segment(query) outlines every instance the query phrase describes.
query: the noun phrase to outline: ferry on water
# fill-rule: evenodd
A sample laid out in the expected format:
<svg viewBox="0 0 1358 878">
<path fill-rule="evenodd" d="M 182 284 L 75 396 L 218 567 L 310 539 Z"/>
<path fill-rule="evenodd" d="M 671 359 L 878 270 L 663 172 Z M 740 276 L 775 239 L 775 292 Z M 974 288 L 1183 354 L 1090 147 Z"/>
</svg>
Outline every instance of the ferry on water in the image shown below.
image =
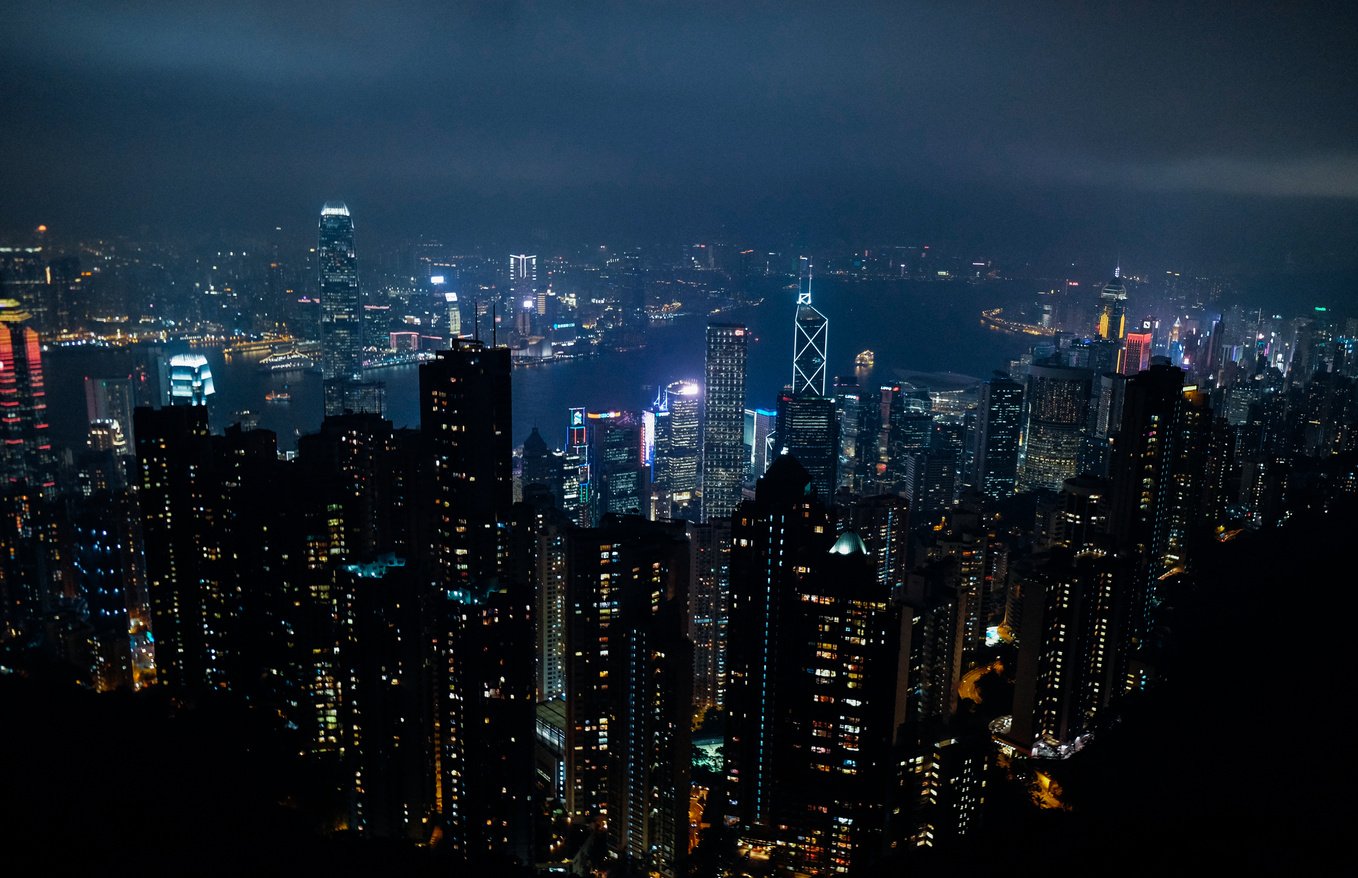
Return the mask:
<svg viewBox="0 0 1358 878">
<path fill-rule="evenodd" d="M 871 350 L 865 350 L 858 354 L 855 360 L 856 367 L 871 368 L 875 365 L 875 353 Z"/>
</svg>

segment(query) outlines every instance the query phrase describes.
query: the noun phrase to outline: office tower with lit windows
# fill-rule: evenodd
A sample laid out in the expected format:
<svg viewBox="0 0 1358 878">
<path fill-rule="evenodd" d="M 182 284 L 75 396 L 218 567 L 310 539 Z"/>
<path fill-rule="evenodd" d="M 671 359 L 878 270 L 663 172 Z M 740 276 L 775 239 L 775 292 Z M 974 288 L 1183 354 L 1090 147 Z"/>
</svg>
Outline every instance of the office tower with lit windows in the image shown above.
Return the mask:
<svg viewBox="0 0 1358 878">
<path fill-rule="evenodd" d="M 1126 330 L 1126 313 L 1127 291 L 1118 266 L 1113 277 L 1102 289 L 1098 304 L 1096 334 L 1099 339 L 1117 341 L 1124 337 Z"/>
<path fill-rule="evenodd" d="M 595 522 L 610 513 L 621 515 L 646 513 L 650 507 L 650 469 L 645 459 L 643 418 L 636 412 L 609 411 L 588 413 L 586 417 L 589 433 L 590 500 L 592 517 Z"/>
<path fill-rule="evenodd" d="M 821 496 L 823 502 L 829 504 L 838 486 L 839 441 L 838 422 L 835 400 L 826 396 L 828 336 L 828 320 L 812 304 L 812 265 L 806 257 L 802 257 L 794 331 L 793 370 L 792 383 L 780 394 L 778 403 L 777 442 L 780 454 L 794 455 L 812 476 L 813 489 Z"/>
<path fill-rule="evenodd" d="M 855 376 L 836 376 L 834 383 L 834 393 L 839 441 L 838 487 L 845 487 L 856 491 L 862 480 L 862 470 L 859 447 L 862 431 L 862 398 L 861 389 Z"/>
<path fill-rule="evenodd" d="M 30 322 L 28 313 L 12 300 L 0 300 L 0 488 L 23 484 L 45 496 L 54 495 L 56 486 L 55 467 L 48 427 L 46 386 L 40 335 Z"/>
<path fill-rule="evenodd" d="M 1007 376 L 998 374 L 981 384 L 974 444 L 974 476 L 971 483 L 986 497 L 995 500 L 1012 495 L 1016 489 L 1023 414 L 1023 385 Z"/>
<path fill-rule="evenodd" d="M 825 397 L 828 342 L 828 319 L 812 305 L 812 267 L 807 257 L 801 257 L 801 269 L 796 312 L 794 323 L 794 336 L 792 393 L 797 397 Z"/>
<path fill-rule="evenodd" d="M 743 421 L 745 408 L 749 330 L 742 324 L 709 323 L 706 330 L 702 472 L 702 519 L 729 518 L 739 501 L 748 459 L 743 440 Z"/>
<path fill-rule="evenodd" d="M 535 690 L 538 702 L 565 698 L 566 539 L 573 523 L 541 486 L 537 484 L 525 492 L 524 500 L 512 507 L 509 539 L 508 568 L 505 578 L 516 586 L 525 588 L 534 595 L 536 652 Z"/>
<path fill-rule="evenodd" d="M 665 388 L 650 411 L 645 414 L 653 444 L 652 459 L 653 482 L 657 492 L 655 513 L 657 518 L 696 518 L 699 471 L 701 456 L 700 438 L 701 388 L 695 382 L 675 381 Z"/>
<path fill-rule="evenodd" d="M 357 379 L 362 373 L 362 307 L 355 250 L 354 222 L 346 205 L 336 202 L 328 202 L 322 208 L 318 230 L 319 291 L 321 311 L 321 347 L 323 376 L 327 379 Z"/>
<path fill-rule="evenodd" d="M 610 848 L 641 871 L 671 878 L 683 874 L 688 847 L 693 679 L 687 608 L 693 572 L 692 545 L 683 522 L 650 522 L 635 516 L 607 516 L 597 528 L 577 530 L 568 537 L 567 689 L 566 710 L 567 808 L 575 817 L 606 824 Z"/>
<path fill-rule="evenodd" d="M 41 230 L 27 246 L 0 246 L 0 300 L 8 300 L 27 313 L 34 329 L 45 335 L 53 334 L 63 328 L 55 324 L 52 297 L 54 291 L 46 258 Z"/>
<path fill-rule="evenodd" d="M 903 483 L 906 479 L 908 462 L 911 456 L 930 447 L 934 429 L 934 418 L 928 393 L 905 386 L 895 385 L 889 388 L 889 403 L 884 421 L 887 435 L 887 478 L 894 483 Z"/>
<path fill-rule="evenodd" d="M 1121 374 L 1130 376 L 1146 370 L 1150 367 L 1153 336 L 1150 332 L 1135 332 L 1126 334 L 1122 363 Z"/>
<path fill-rule="evenodd" d="M 778 398 L 777 441 L 780 455 L 794 455 L 812 478 L 812 488 L 825 504 L 831 503 L 836 490 L 839 452 L 838 426 L 834 400 L 821 396 L 798 396 L 785 388 Z"/>
<path fill-rule="evenodd" d="M 956 452 L 925 448 L 911 453 L 906 459 L 900 483 L 911 509 L 915 511 L 918 522 L 927 520 L 950 508 L 956 502 L 958 491 L 958 457 Z"/>
<path fill-rule="evenodd" d="M 511 290 L 516 294 L 530 294 L 536 289 L 538 281 L 538 259 L 537 255 L 521 254 L 511 254 L 508 258 L 508 277 Z"/>
<path fill-rule="evenodd" d="M 1037 489 L 1059 491 L 1065 480 L 1077 475 L 1084 442 L 1092 377 L 1089 370 L 1058 365 L 1033 363 L 1029 368 L 1025 398 L 1025 441 L 1019 479 L 1019 489 L 1025 491 Z"/>
</svg>

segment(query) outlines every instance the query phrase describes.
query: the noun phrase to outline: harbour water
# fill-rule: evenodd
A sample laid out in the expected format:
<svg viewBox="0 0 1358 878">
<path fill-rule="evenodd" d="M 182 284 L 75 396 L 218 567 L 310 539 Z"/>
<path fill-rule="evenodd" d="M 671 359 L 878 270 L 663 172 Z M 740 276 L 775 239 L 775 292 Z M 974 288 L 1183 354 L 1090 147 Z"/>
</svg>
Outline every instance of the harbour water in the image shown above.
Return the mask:
<svg viewBox="0 0 1358 878">
<path fill-rule="evenodd" d="M 1033 340 L 984 329 L 978 317 L 982 309 L 1026 302 L 1033 292 L 1027 283 L 994 282 L 980 285 L 900 281 L 844 282 L 829 278 L 816 281 L 815 305 L 829 317 L 829 374 L 854 374 L 854 359 L 862 350 L 874 350 L 875 366 L 860 379 L 874 384 L 912 378 L 917 373 L 947 373 L 982 378 L 1028 348 Z M 568 406 L 584 406 L 595 410 L 641 408 L 655 398 L 656 388 L 678 379 L 702 380 L 706 315 L 693 314 L 651 325 L 645 349 L 516 369 L 513 380 L 514 441 L 518 445 L 535 425 L 553 445 L 564 440 Z M 316 430 L 322 418 L 321 376 L 302 372 L 260 372 L 257 364 L 262 355 L 225 355 L 219 350 L 203 350 L 213 372 L 217 394 L 210 411 L 214 430 L 236 421 L 238 411 L 252 411 L 261 427 L 275 431 L 283 449 L 295 447 L 295 436 Z M 85 429 L 83 377 L 122 377 L 131 373 L 137 355 L 128 349 L 68 348 L 48 351 L 49 418 L 55 444 L 75 447 L 83 442 Z M 746 323 L 752 330 L 747 405 L 773 408 L 779 389 L 790 380 L 795 292 L 788 288 L 784 297 L 719 315 L 711 320 Z M 398 426 L 418 426 L 418 364 L 371 370 L 369 377 L 386 383 L 387 416 Z M 951 389 L 966 378 L 927 380 L 938 389 Z M 290 400 L 265 402 L 266 393 L 282 391 Z"/>
</svg>

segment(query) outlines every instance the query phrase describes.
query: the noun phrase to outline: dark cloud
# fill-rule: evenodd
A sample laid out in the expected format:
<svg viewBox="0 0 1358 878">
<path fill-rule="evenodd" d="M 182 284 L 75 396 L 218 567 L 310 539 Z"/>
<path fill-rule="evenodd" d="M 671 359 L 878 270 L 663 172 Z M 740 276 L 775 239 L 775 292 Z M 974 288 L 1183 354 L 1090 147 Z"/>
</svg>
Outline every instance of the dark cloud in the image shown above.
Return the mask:
<svg viewBox="0 0 1358 878">
<path fill-rule="evenodd" d="M 1019 224 L 1058 243 L 1096 233 L 1128 234 L 1101 214 L 1109 205 L 1168 235 L 1226 197 L 1244 198 L 1283 228 L 1297 199 L 1326 202 L 1323 211 L 1344 214 L 1358 198 L 1358 73 L 1346 44 L 1355 15 L 1343 5 L 1053 4 L 561 3 L 276 4 L 11 2 L 0 17 L 0 99 L 6 124 L 0 139 L 0 220 L 21 227 L 37 219 L 92 231 L 150 222 L 205 228 L 248 228 L 306 216 L 327 197 L 343 197 L 389 234 L 424 230 L 472 235 L 542 227 L 557 233 L 711 233 L 734 224 L 755 224 L 754 234 L 917 234 L 993 240 Z"/>
</svg>

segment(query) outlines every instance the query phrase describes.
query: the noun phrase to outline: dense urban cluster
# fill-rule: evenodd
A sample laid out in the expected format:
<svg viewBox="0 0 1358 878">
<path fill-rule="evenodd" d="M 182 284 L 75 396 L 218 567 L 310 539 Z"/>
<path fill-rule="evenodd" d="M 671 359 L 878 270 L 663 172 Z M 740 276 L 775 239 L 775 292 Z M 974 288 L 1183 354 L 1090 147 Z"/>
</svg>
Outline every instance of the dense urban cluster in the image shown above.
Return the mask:
<svg viewBox="0 0 1358 878">
<path fill-rule="evenodd" d="M 408 251 L 377 289 L 361 291 L 350 210 L 328 203 L 304 265 L 229 253 L 181 295 L 173 259 L 104 246 L 56 256 L 39 243 L 0 249 L 0 672 L 21 674 L 54 662 L 85 688 L 167 691 L 181 710 L 231 697 L 272 718 L 284 746 L 321 770 L 339 800 L 328 830 L 431 847 L 462 861 L 566 874 L 832 875 L 862 873 L 920 850 L 955 850 L 981 833 L 997 783 L 1019 788 L 1034 808 L 1064 808 L 1049 766 L 1083 758 L 1132 697 L 1153 697 L 1178 635 L 1173 608 L 1197 576 L 1200 551 L 1358 496 L 1358 320 L 1315 306 L 1303 316 L 1274 315 L 1233 302 L 1219 280 L 1113 277 L 1096 290 L 1065 280 L 985 321 L 999 332 L 1033 336 L 1031 351 L 984 380 L 958 387 L 875 380 L 870 350 L 851 376 L 831 373 L 833 328 L 816 303 L 819 270 L 982 283 L 996 271 L 987 262 L 941 260 L 916 247 L 795 261 L 737 246 L 694 246 L 659 280 L 636 254 L 605 254 L 592 264 L 517 254 L 486 260 Z M 646 326 L 686 309 L 708 312 L 702 377 L 676 375 L 647 409 L 595 411 L 563 399 L 564 437 L 511 423 L 514 370 L 602 347 L 621 352 L 645 343 Z M 322 370 L 325 420 L 295 447 L 246 421 L 214 433 L 208 416 L 215 382 L 202 355 L 162 355 L 166 340 L 268 345 L 281 368 Z M 147 352 L 140 373 L 87 377 L 88 447 L 56 450 L 49 434 L 43 359 L 61 345 L 129 345 Z M 752 335 L 740 308 L 785 308 L 795 338 L 784 388 L 750 387 L 747 365 Z M 419 424 L 400 428 L 385 418 L 380 358 L 419 354 Z"/>
</svg>

